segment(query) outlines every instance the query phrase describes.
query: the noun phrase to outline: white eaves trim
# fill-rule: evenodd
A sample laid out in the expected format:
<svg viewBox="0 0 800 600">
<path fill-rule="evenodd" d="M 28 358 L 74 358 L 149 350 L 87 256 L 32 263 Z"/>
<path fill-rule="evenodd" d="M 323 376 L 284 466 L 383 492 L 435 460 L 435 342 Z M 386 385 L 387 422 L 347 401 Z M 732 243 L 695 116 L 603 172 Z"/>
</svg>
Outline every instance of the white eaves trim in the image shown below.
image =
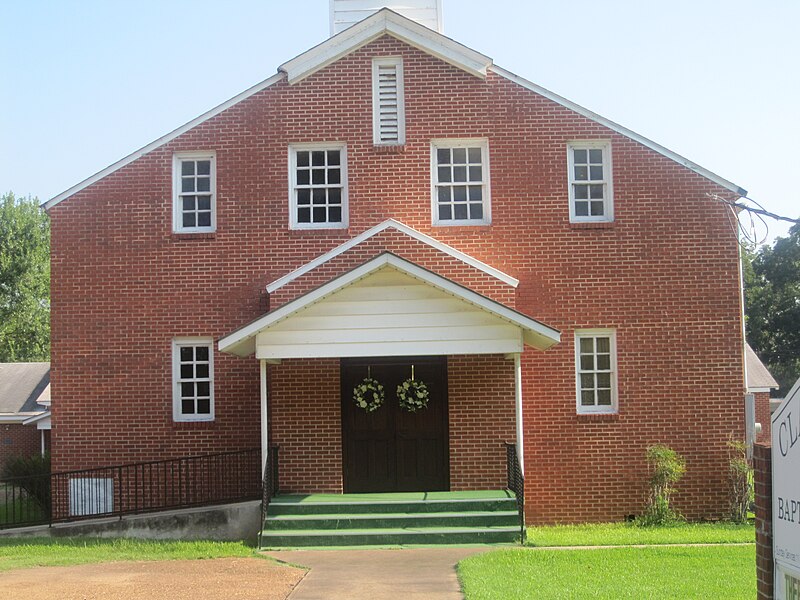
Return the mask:
<svg viewBox="0 0 800 600">
<path fill-rule="evenodd" d="M 23 425 L 27 425 L 36 423 L 51 417 L 51 411 L 48 410 L 43 412 L 39 413 L 27 418 L 23 421 Z"/>
<path fill-rule="evenodd" d="M 280 278 L 267 285 L 266 292 L 272 293 L 287 284 L 383 231 L 392 228 L 457 259 L 515 288 L 519 285 L 519 280 L 462 252 L 406 225 L 394 219 L 388 219 L 318 257 Z"/>
<path fill-rule="evenodd" d="M 655 142 L 633 131 L 540 86 L 493 64 L 490 69 L 497 74 L 517 84 L 592 120 L 653 150 L 740 196 L 747 196 L 747 191 L 735 184 L 721 177 Z"/>
<path fill-rule="evenodd" d="M 237 347 L 252 339 L 263 330 L 304 308 L 319 301 L 352 283 L 386 266 L 390 266 L 456 297 L 466 301 L 499 317 L 531 334 L 541 342 L 537 347 L 544 349 L 560 342 L 560 332 L 508 307 L 414 264 L 389 252 L 385 252 L 377 257 L 280 307 L 218 341 L 219 351 L 237 353 Z"/>
<path fill-rule="evenodd" d="M 385 7 L 374 14 L 285 63 L 279 67 L 279 71 L 287 74 L 289 83 L 293 84 L 297 82 L 383 35 L 388 34 L 471 74 L 481 78 L 486 78 L 488 68 L 492 65 L 492 59 Z"/>
<path fill-rule="evenodd" d="M 31 419 L 39 416 L 44 413 L 36 412 L 26 412 L 22 413 L 0 413 L 0 423 L 10 424 L 14 423 L 18 423 L 25 424 L 25 422 Z"/>
<path fill-rule="evenodd" d="M 48 210 L 59 203 L 114 172 L 120 169 L 157 148 L 171 141 L 184 133 L 210 119 L 234 105 L 278 82 L 284 78 L 284 74 L 278 73 L 219 105 L 178 128 L 154 141 L 102 170 L 42 204 L 43 209 Z"/>
</svg>

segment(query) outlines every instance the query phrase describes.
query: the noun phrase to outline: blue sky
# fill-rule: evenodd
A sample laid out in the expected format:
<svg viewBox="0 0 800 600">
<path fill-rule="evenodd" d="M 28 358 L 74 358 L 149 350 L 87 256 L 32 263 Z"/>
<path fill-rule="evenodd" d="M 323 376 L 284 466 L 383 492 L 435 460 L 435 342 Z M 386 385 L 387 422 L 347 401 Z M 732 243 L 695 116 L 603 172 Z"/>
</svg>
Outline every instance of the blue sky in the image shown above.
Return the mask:
<svg viewBox="0 0 800 600">
<path fill-rule="evenodd" d="M 443 0 L 445 34 L 492 57 L 500 65 L 654 140 L 747 189 L 750 196 L 775 212 L 800 218 L 800 151 L 793 146 L 800 138 L 800 35 L 800 2 L 796 0 L 680 0 L 653 2 L 620 0 L 586 1 Z M 0 33 L 4 42 L 0 57 L 0 190 L 47 199 L 276 72 L 278 65 L 329 37 L 328 0 L 261 1 L 141 0 L 134 2 L 86 0 L 5 0 L 0 3 Z M 770 237 L 785 234 L 789 226 L 770 222 Z"/>
</svg>

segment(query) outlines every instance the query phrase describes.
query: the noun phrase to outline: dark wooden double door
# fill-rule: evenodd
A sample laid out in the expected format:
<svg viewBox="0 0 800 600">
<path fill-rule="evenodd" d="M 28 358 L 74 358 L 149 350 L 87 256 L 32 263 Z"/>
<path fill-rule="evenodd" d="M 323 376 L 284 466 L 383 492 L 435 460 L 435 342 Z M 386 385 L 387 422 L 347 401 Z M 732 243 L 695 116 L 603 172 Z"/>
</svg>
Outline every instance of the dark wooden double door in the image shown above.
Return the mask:
<svg viewBox="0 0 800 600">
<path fill-rule="evenodd" d="M 449 452 L 447 419 L 446 358 L 440 357 L 392 359 L 343 359 L 341 369 L 342 395 L 342 422 L 344 491 L 350 493 L 408 491 L 447 491 L 449 487 Z M 428 407 L 413 413 L 401 408 L 396 394 L 397 386 L 412 376 L 412 364 L 414 369 L 414 378 L 425 383 L 430 393 Z M 386 402 L 378 409 L 369 413 L 356 406 L 353 400 L 353 390 L 368 374 L 384 386 Z"/>
</svg>

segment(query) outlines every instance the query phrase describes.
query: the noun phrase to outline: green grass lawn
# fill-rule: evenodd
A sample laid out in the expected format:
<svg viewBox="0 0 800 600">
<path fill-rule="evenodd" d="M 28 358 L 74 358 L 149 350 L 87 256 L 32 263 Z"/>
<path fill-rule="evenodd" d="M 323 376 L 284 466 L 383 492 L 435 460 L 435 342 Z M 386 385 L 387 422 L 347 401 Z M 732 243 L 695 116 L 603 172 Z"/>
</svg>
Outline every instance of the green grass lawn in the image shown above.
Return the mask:
<svg viewBox="0 0 800 600">
<path fill-rule="evenodd" d="M 743 546 L 644 548 L 627 548 L 568 550 L 508 549 L 473 556 L 459 562 L 458 571 L 467 600 L 512 599 L 630 598 L 665 599 L 714 598 L 736 599 L 753 598 L 756 594 L 755 569 L 755 545 Z"/>
<path fill-rule="evenodd" d="M 40 566 L 61 566 L 100 562 L 124 561 L 128 560 L 137 561 L 185 559 L 201 559 L 231 557 L 248 557 L 259 556 L 254 549 L 241 542 L 193 542 L 153 541 L 122 539 L 50 539 L 0 538 L 0 572 L 13 569 Z"/>
<path fill-rule="evenodd" d="M 755 539 L 755 532 L 753 524 L 741 525 L 725 523 L 687 523 L 663 527 L 640 527 L 630 523 L 610 523 L 606 524 L 594 524 L 533 527 L 527 528 L 527 546 L 617 546 L 647 544 L 754 543 Z"/>
</svg>

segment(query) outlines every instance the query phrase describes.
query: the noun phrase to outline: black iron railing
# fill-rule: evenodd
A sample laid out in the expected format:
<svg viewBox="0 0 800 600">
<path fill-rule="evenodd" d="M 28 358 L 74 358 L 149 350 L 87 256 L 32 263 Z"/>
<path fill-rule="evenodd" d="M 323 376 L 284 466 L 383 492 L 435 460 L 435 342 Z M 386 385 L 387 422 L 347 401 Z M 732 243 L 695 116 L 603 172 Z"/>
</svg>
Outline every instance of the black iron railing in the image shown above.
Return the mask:
<svg viewBox="0 0 800 600">
<path fill-rule="evenodd" d="M 525 543 L 525 521 L 524 506 L 525 502 L 524 493 L 524 480 L 515 443 L 506 443 L 507 473 L 507 488 L 515 494 L 520 522 L 520 536 L 521 543 Z"/>
<path fill-rule="evenodd" d="M 260 449 L 245 450 L 80 470 L 27 477 L 0 479 L 0 528 L 73 521 L 101 517 L 110 517 L 255 499 L 261 496 L 260 465 Z"/>
<path fill-rule="evenodd" d="M 279 491 L 278 484 L 279 479 L 278 462 L 279 446 L 271 446 L 267 455 L 264 467 L 262 486 L 261 518 L 258 538 L 258 546 L 261 547 L 262 532 L 265 525 L 265 521 L 269 504 L 271 500 Z"/>
</svg>

